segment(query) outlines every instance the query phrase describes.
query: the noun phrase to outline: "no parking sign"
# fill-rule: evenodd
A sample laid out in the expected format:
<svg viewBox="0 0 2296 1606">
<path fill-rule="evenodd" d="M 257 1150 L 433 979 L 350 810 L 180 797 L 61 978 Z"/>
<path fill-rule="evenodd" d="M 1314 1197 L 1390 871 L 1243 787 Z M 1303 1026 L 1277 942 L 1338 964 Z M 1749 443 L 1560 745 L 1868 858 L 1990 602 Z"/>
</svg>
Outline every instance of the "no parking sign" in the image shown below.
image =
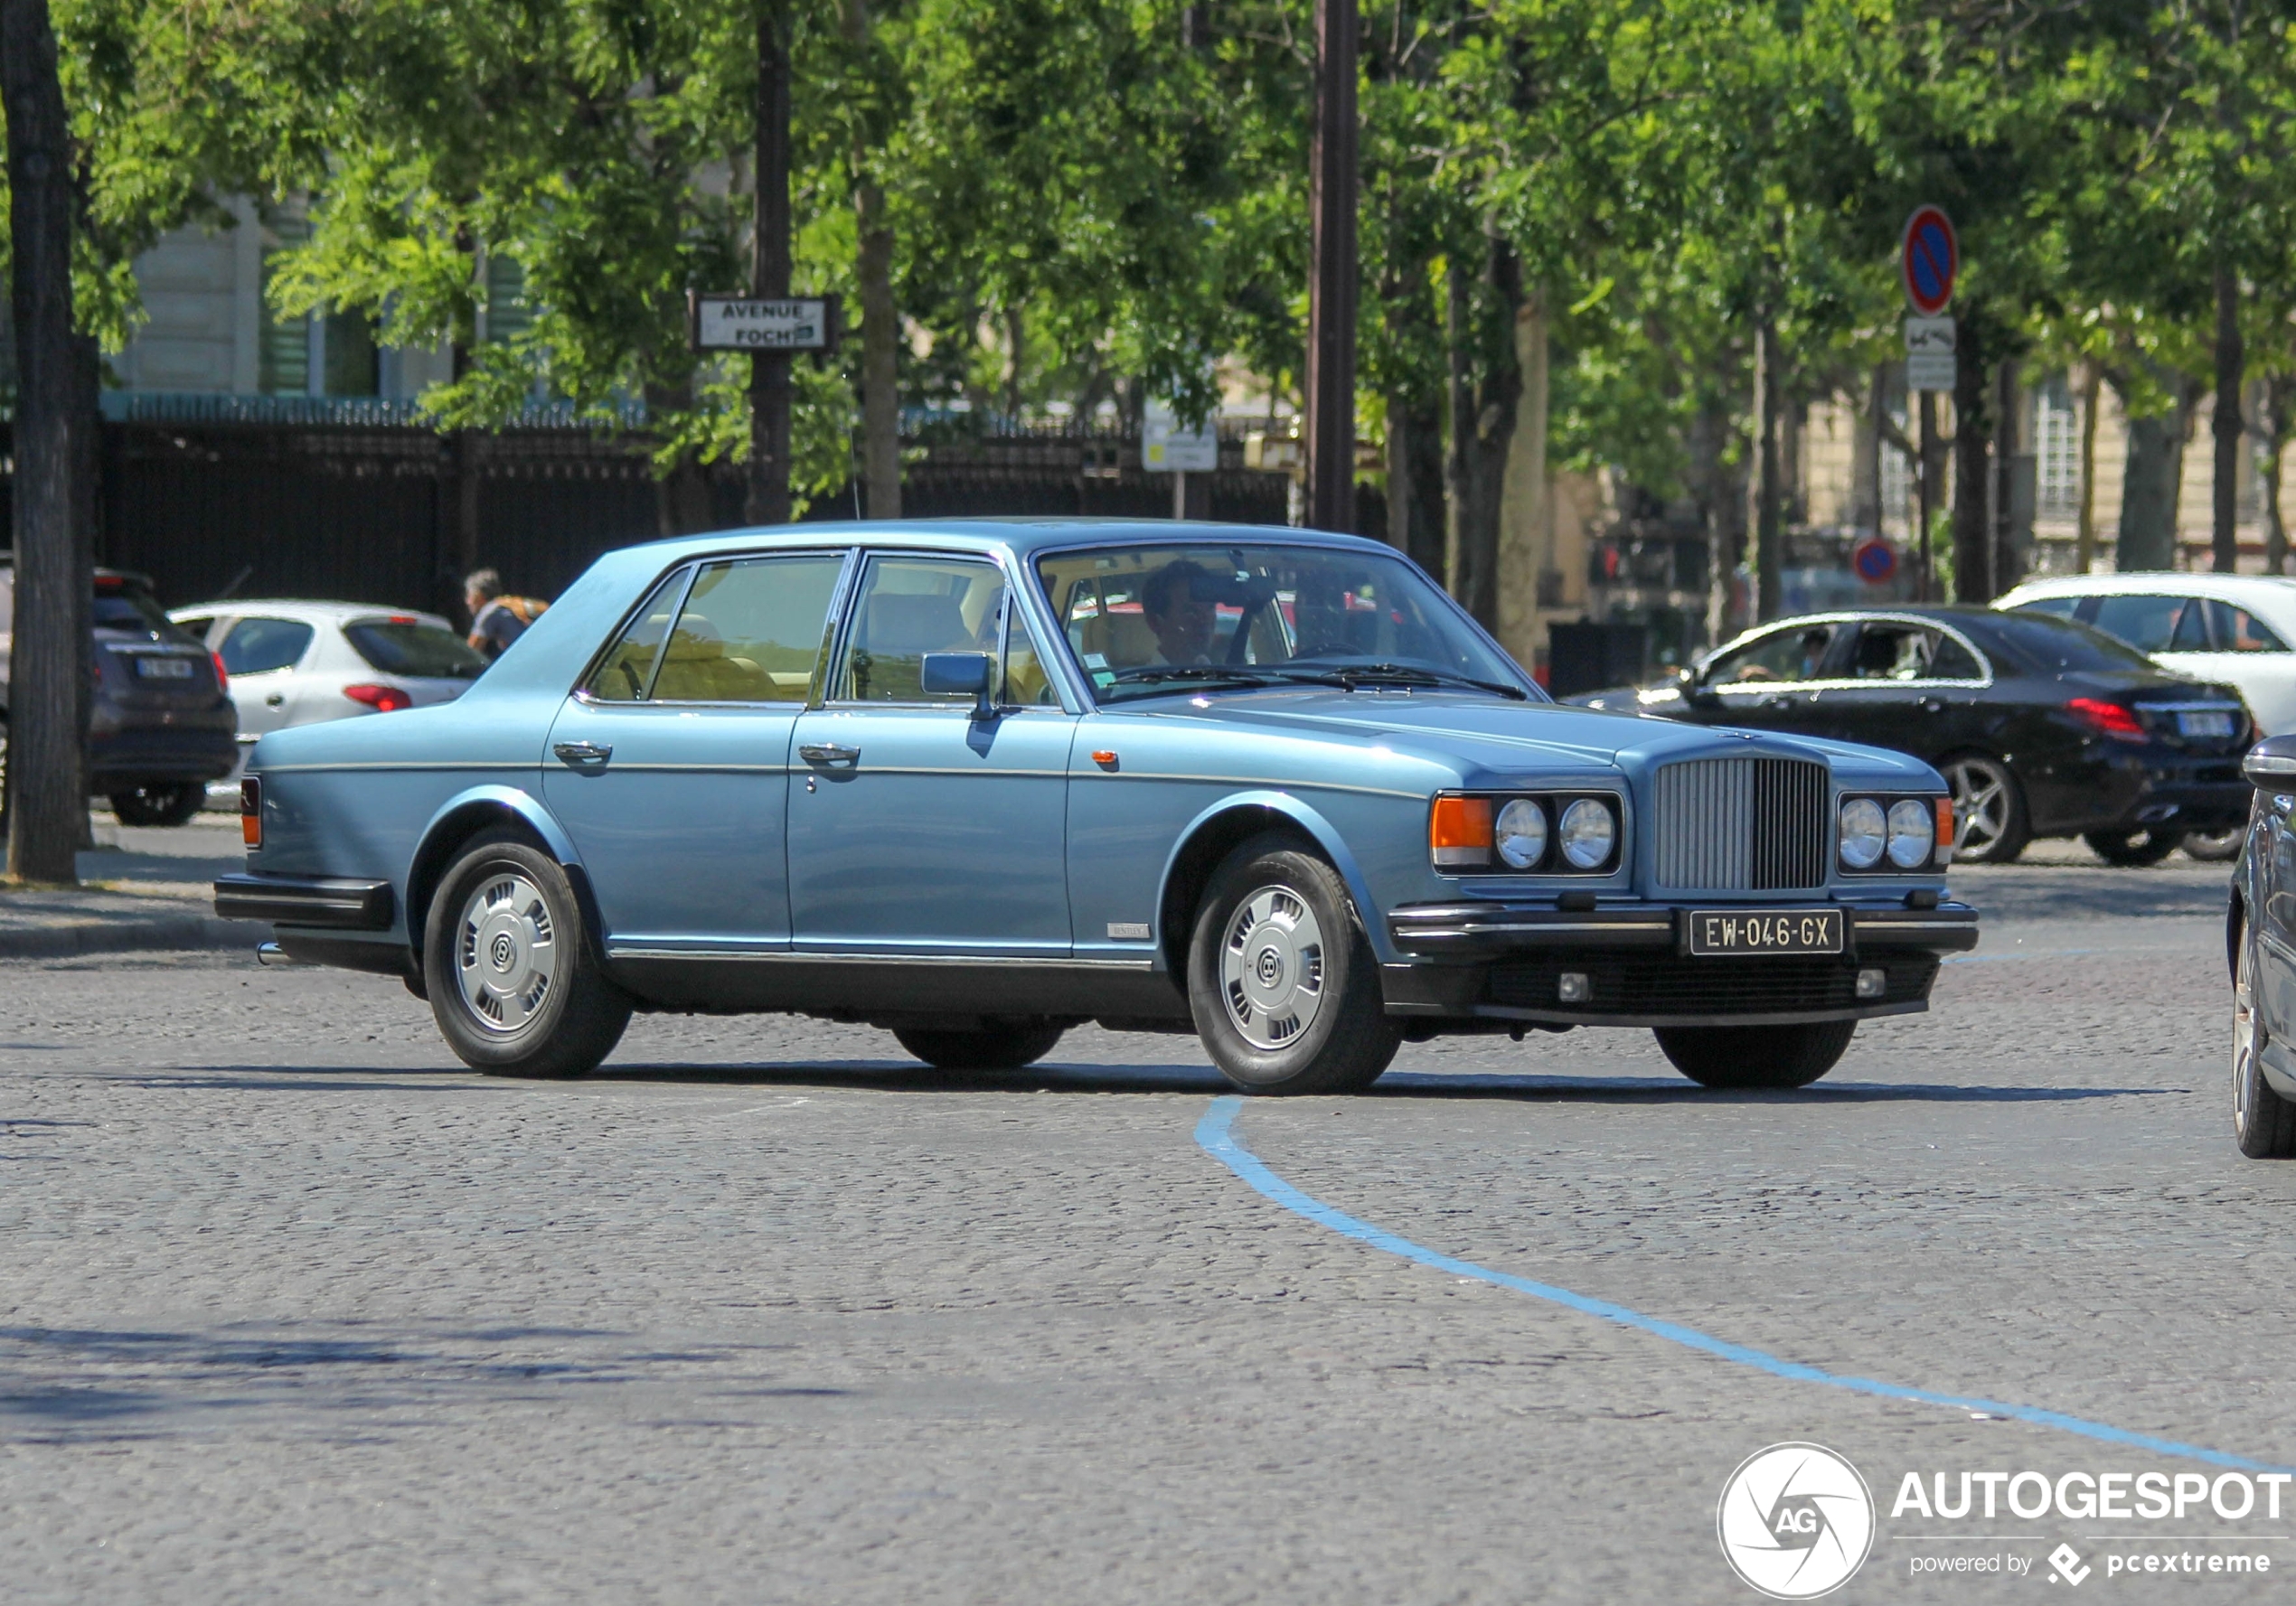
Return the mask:
<svg viewBox="0 0 2296 1606">
<path fill-rule="evenodd" d="M 1858 544 L 1851 555 L 1852 567 L 1862 580 L 1870 585 L 1886 585 L 1896 577 L 1898 560 L 1895 549 L 1886 540 L 1877 538 L 1869 538 Z"/>
</svg>

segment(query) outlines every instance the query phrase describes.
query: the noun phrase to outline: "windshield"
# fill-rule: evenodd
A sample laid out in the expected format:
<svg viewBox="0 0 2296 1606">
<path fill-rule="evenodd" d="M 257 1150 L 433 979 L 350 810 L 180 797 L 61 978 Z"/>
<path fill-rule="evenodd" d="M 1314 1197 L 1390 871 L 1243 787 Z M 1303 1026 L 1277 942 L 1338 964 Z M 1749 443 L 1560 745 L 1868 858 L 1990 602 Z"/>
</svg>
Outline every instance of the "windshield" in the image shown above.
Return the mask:
<svg viewBox="0 0 2296 1606">
<path fill-rule="evenodd" d="M 2163 672 L 2150 658 L 2113 637 L 2079 623 L 2052 615 L 2020 611 L 2000 615 L 1994 629 L 2031 668 L 2042 673 L 2077 672 L 2141 672 L 2156 676 Z"/>
<path fill-rule="evenodd" d="M 1463 621 L 1434 586 L 1408 564 L 1380 554 L 1306 545 L 1176 544 L 1067 552 L 1040 558 L 1038 571 L 1064 633 L 1102 704 L 1184 690 L 1283 683 L 1462 686 L 1517 699 L 1537 696 L 1517 667 Z"/>
<path fill-rule="evenodd" d="M 463 640 L 438 625 L 400 621 L 368 621 L 346 625 L 343 633 L 362 659 L 376 671 L 413 678 L 475 679 L 485 667 L 485 660 Z"/>
</svg>

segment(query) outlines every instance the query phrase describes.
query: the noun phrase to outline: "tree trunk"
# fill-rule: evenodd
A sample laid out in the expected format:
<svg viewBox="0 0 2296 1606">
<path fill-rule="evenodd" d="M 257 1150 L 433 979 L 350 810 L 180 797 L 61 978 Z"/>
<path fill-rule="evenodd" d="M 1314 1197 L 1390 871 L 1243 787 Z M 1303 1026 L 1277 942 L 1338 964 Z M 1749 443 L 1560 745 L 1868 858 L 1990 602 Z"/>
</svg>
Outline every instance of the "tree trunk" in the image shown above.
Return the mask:
<svg viewBox="0 0 2296 1606">
<path fill-rule="evenodd" d="M 1888 367 L 1877 365 L 1869 374 L 1864 403 L 1855 415 L 1849 523 L 1862 533 L 1879 535 L 1883 525 L 1884 512 L 1881 490 L 1884 425 L 1888 399 Z"/>
<path fill-rule="evenodd" d="M 1986 392 L 1991 374 L 1982 320 L 1966 313 L 1959 318 L 1957 330 L 1953 533 L 1955 602 L 1984 604 L 1993 596 L 1989 505 L 1990 490 L 1989 470 L 1991 418 Z"/>
<path fill-rule="evenodd" d="M 2082 374 L 2078 499 L 2076 522 L 2076 567 L 2079 573 L 2089 574 L 2094 567 L 2096 545 L 2094 515 L 2097 427 L 2102 397 L 2102 366 L 2094 362 L 2084 363 Z"/>
<path fill-rule="evenodd" d="M 1406 553 L 1431 574 L 1442 574 L 1445 561 L 1445 470 L 1442 412 L 1438 399 L 1407 405 L 1404 416 L 1406 433 L 1405 469 L 1409 486 L 1409 519 Z"/>
<path fill-rule="evenodd" d="M 1386 505 L 1386 540 L 1396 550 L 1407 552 L 1410 546 L 1413 494 L 1409 465 L 1409 423 L 1407 406 L 1401 396 L 1391 395 L 1387 399 L 1385 426 Z"/>
<path fill-rule="evenodd" d="M 899 325 L 891 278 L 895 240 L 881 187 L 867 181 L 857 187 L 855 200 L 858 225 L 857 279 L 861 306 L 863 466 L 868 515 L 872 519 L 899 519 L 903 512 L 899 449 Z"/>
<path fill-rule="evenodd" d="M 1706 644 L 1717 645 L 1746 623 L 1734 616 L 1734 578 L 1744 546 L 1744 491 L 1723 459 L 1735 436 L 1735 420 L 1719 401 L 1708 399 L 1694 415 L 1687 436 L 1688 486 L 1698 505 L 1707 540 L 1707 607 L 1703 628 Z"/>
<path fill-rule="evenodd" d="M 1501 518 L 1505 474 L 1522 385 L 1512 343 L 1515 315 L 1522 298 L 1517 261 L 1510 247 L 1495 239 L 1488 241 L 1479 306 L 1462 281 L 1452 304 L 1454 453 L 1457 464 L 1451 581 L 1454 596 L 1495 634 L 1499 624 Z"/>
<path fill-rule="evenodd" d="M 71 268 L 75 206 L 69 134 L 46 0 L 0 0 L 0 101 L 6 121 L 12 251 L 12 302 L 18 386 L 14 442 L 14 610 L 8 713 L 10 817 L 7 872 L 28 882 L 72 883 L 87 818 L 84 753 L 89 674 L 97 377 L 94 343 L 74 330 Z"/>
<path fill-rule="evenodd" d="M 1943 501 L 1947 446 L 1940 437 L 1936 392 L 1925 390 L 1918 392 L 1918 461 L 1915 480 L 1917 532 L 1915 540 L 1921 578 L 1921 600 L 1925 603 L 1942 600 L 1944 588 L 1938 584 L 1935 543 L 1936 514 Z"/>
<path fill-rule="evenodd" d="M 2186 378 L 2163 374 L 2178 396 L 2171 412 L 2129 420 L 2120 531 L 2116 548 L 2116 568 L 2122 571 L 2166 570 L 2175 567 L 2183 453 L 2190 430 L 2190 415 L 2199 387 Z"/>
<path fill-rule="evenodd" d="M 2018 426 L 2020 399 L 2015 363 L 2005 356 L 1995 370 L 1993 479 L 1990 506 L 1991 595 L 2000 596 L 2013 588 L 2022 577 L 2029 525 L 2021 521 L 2016 485 L 2018 458 Z"/>
<path fill-rule="evenodd" d="M 2212 568 L 2216 573 L 2233 573 L 2237 564 L 2237 482 L 2242 433 L 2241 392 L 2244 381 L 2244 355 L 2239 321 L 2239 286 L 2229 263 L 2220 260 L 2215 273 L 2216 331 L 2214 359 L 2216 391 L 2213 428 L 2215 449 L 2213 467 Z"/>
<path fill-rule="evenodd" d="M 1446 263 L 1444 337 L 1446 365 L 1445 409 L 1446 432 L 1444 456 L 1444 542 L 1442 579 L 1453 596 L 1467 606 L 1468 558 L 1466 554 L 1470 437 L 1474 412 L 1468 340 L 1473 320 L 1472 287 L 1455 252 Z"/>
<path fill-rule="evenodd" d="M 1499 640 L 1521 665 L 1532 669 L 1546 640 L 1539 606 L 1547 575 L 1553 570 L 1552 515 L 1547 459 L 1549 391 L 1548 327 L 1544 288 L 1523 293 L 1513 308 L 1512 332 L 1514 368 L 1519 380 L 1512 428 L 1505 438 L 1500 492 L 1500 547 L 1497 568 Z"/>
<path fill-rule="evenodd" d="M 2265 544 L 2265 572 L 2278 576 L 2286 572 L 2289 545 L 2281 502 L 2282 466 L 2286 431 L 2284 380 L 2268 377 L 2260 385 L 2253 437 L 2256 471 L 2259 476 Z"/>
<path fill-rule="evenodd" d="M 1757 315 L 1755 334 L 1753 385 L 1754 434 L 1747 521 L 1753 537 L 1750 560 L 1755 575 L 1755 620 L 1762 623 L 1778 617 L 1783 608 L 1782 544 L 1782 502 L 1777 337 L 1774 319 L 1765 312 Z"/>
<path fill-rule="evenodd" d="M 751 295 L 763 299 L 786 299 L 791 292 L 790 184 L 790 97 L 787 0 L 759 0 L 756 26 L 755 140 Z M 754 524 L 781 524 L 790 520 L 791 392 L 788 352 L 759 351 L 751 353 L 751 436 L 745 515 Z"/>
</svg>

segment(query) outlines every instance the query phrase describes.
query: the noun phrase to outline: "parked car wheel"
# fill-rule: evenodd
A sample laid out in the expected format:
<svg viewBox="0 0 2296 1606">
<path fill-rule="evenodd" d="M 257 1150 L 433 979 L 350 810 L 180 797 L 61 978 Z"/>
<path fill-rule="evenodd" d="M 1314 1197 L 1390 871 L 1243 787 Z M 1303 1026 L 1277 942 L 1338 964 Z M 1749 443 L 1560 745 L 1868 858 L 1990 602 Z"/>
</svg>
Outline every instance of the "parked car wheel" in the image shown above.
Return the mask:
<svg viewBox="0 0 2296 1606">
<path fill-rule="evenodd" d="M 1958 863 L 1999 864 L 2015 861 L 2031 840 L 2021 788 L 2005 764 L 1986 755 L 1965 754 L 1946 759 L 1941 768 L 1952 792 L 1957 817 L 1954 859 Z"/>
<path fill-rule="evenodd" d="M 2094 831 L 2084 834 L 2083 841 L 2109 864 L 2125 868 L 2143 868 L 2162 862 L 2183 840 L 2183 832 L 2150 829 L 2133 831 Z"/>
<path fill-rule="evenodd" d="M 2296 1104 L 2282 1097 L 2263 1078 L 2260 1057 L 2266 1037 L 2255 1016 L 2253 985 L 2254 945 L 2244 929 L 2239 934 L 2234 1020 L 2232 1063 L 2235 1141 L 2242 1153 L 2248 1158 L 2296 1158 Z"/>
<path fill-rule="evenodd" d="M 1376 959 L 1337 870 L 1287 835 L 1266 832 L 1236 848 L 1215 873 L 1199 910 L 1188 962 L 1190 1002 L 1200 1037 L 1218 1068 L 1240 1089 L 1264 1094 L 1339 1094 L 1365 1089 L 1387 1068 L 1401 1043 L 1400 1027 L 1385 1015 Z"/>
<path fill-rule="evenodd" d="M 986 1020 L 974 1031 L 925 1030 L 908 1027 L 894 1031 L 892 1039 L 927 1064 L 943 1071 L 1011 1071 L 1035 1063 L 1051 1052 L 1069 1028 L 1049 1020 Z"/>
<path fill-rule="evenodd" d="M 2245 840 L 2248 827 L 2244 823 L 2217 831 L 2187 832 L 2180 844 L 2188 856 L 2200 862 L 2228 862 L 2237 858 Z"/>
<path fill-rule="evenodd" d="M 560 865 L 517 832 L 494 830 L 475 838 L 442 879 L 425 923 L 425 984 L 440 1029 L 453 1051 L 472 1067 L 494 1075 L 543 1077 L 573 1076 L 591 1070 L 612 1050 L 626 1028 L 633 1008 L 630 997 L 601 972 L 570 885 Z"/>
<path fill-rule="evenodd" d="M 1653 1032 L 1662 1051 L 1678 1070 L 1706 1087 L 1720 1089 L 1788 1089 L 1804 1086 L 1822 1076 L 1836 1065 L 1853 1038 L 1856 1020 L 1784 1025 L 1656 1028 Z"/>
<path fill-rule="evenodd" d="M 205 803 L 205 783 L 191 782 L 142 787 L 109 794 L 108 801 L 119 823 L 129 826 L 181 826 L 193 819 Z"/>
</svg>

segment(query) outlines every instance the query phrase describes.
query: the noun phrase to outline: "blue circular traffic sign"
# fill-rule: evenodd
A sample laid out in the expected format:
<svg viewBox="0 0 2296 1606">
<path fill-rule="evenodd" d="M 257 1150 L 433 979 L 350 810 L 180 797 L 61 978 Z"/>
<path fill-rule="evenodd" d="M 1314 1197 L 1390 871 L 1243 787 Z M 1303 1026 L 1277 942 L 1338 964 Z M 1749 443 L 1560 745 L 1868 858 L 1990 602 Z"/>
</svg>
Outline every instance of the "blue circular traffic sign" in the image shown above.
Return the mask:
<svg viewBox="0 0 2296 1606">
<path fill-rule="evenodd" d="M 1953 223 L 1941 208 L 1926 204 L 1915 209 L 1905 224 L 1901 241 L 1900 274 L 1910 303 L 1920 315 L 1932 317 L 1943 312 L 1951 300 L 1958 273 L 1958 240 Z"/>
<path fill-rule="evenodd" d="M 1886 585 L 1896 576 L 1898 559 L 1895 549 L 1887 540 L 1869 537 L 1852 550 L 1851 560 L 1853 568 L 1863 580 L 1871 585 Z"/>
</svg>

